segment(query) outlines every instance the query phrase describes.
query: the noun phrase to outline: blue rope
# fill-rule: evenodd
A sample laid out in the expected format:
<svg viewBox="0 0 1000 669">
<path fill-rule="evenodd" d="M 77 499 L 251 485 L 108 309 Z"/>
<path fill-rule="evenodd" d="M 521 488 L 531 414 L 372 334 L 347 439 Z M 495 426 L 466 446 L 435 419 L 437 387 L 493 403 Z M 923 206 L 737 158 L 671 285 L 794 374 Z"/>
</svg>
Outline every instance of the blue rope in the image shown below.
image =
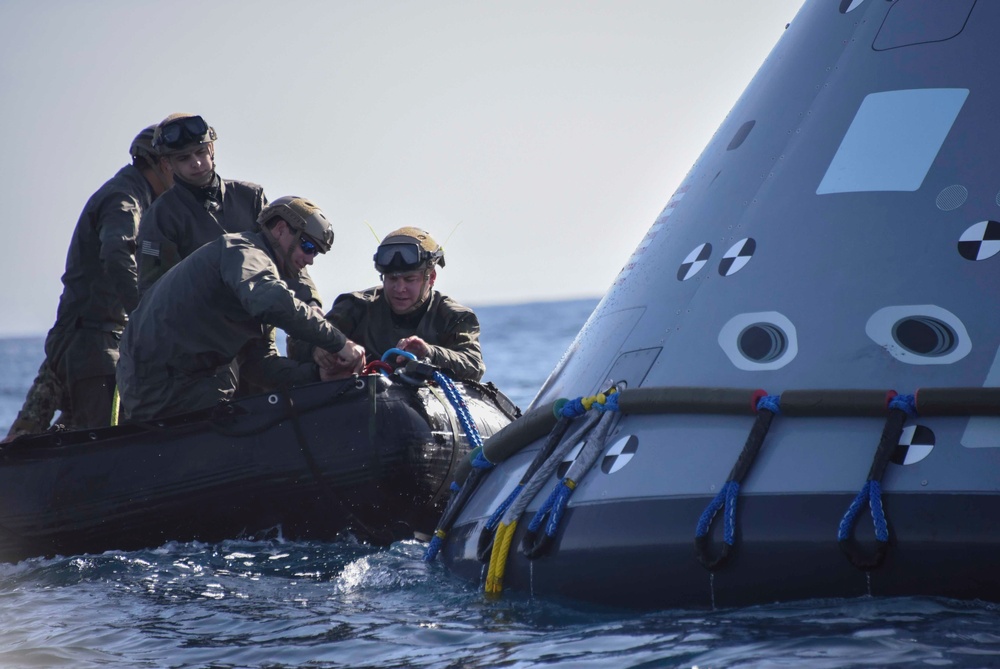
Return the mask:
<svg viewBox="0 0 1000 669">
<path fill-rule="evenodd" d="M 772 395 L 765 395 L 759 399 L 756 408 L 758 412 L 764 409 L 768 410 L 776 415 L 780 415 L 780 396 Z"/>
<path fill-rule="evenodd" d="M 869 503 L 877 540 L 883 542 L 888 542 L 888 530 L 887 523 L 882 503 L 880 482 L 876 480 L 872 480 L 870 486 L 870 496 Z"/>
<path fill-rule="evenodd" d="M 871 480 L 865 483 L 853 501 L 842 519 L 838 529 L 838 541 L 844 541 L 850 538 L 854 524 L 863 504 L 867 501 L 869 505 L 875 530 L 876 539 L 881 542 L 888 542 L 888 529 L 881 497 L 881 487 L 879 481 Z"/>
<path fill-rule="evenodd" d="M 711 524 L 719 510 L 725 507 L 726 511 L 724 518 L 724 542 L 732 546 L 735 540 L 736 502 L 739 490 L 739 484 L 735 481 L 727 481 L 722 487 L 700 516 L 696 529 L 696 537 L 706 536 L 711 528 Z"/>
<path fill-rule="evenodd" d="M 472 445 L 477 448 L 482 448 L 483 442 L 469 410 L 464 400 L 452 381 L 439 371 L 435 371 L 433 376 L 454 408 L 465 433 Z"/>
<path fill-rule="evenodd" d="M 596 402 L 592 405 L 592 409 L 596 410 L 599 412 L 618 411 L 620 410 L 618 404 L 619 393 L 616 392 L 608 395 L 604 404 L 601 404 Z"/>
<path fill-rule="evenodd" d="M 439 535 L 435 534 L 429 543 L 424 555 L 423 560 L 427 562 L 431 562 L 434 561 L 443 545 L 443 540 Z"/>
<path fill-rule="evenodd" d="M 582 402 L 582 396 L 575 399 L 567 401 L 562 407 L 560 411 L 561 415 L 570 418 L 575 418 L 584 415 L 587 411 Z"/>
<path fill-rule="evenodd" d="M 486 457 L 481 446 L 474 450 L 471 459 L 472 466 L 478 469 L 489 469 L 495 466 L 495 464 L 489 461 Z"/>
<path fill-rule="evenodd" d="M 554 537 L 557 531 L 563 512 L 567 506 L 568 500 L 574 490 L 565 484 L 565 480 L 556 487 L 554 492 L 552 506 L 545 532 L 547 536 Z"/>
<path fill-rule="evenodd" d="M 519 495 L 524 486 L 523 484 L 518 484 L 515 488 L 493 513 L 485 525 L 486 529 L 493 532 L 498 526 L 501 519 L 511 505 Z"/>
<path fill-rule="evenodd" d="M 540 528 L 559 493 L 561 484 L 553 489 L 549 496 L 541 506 L 528 525 L 528 531 L 535 532 Z"/>
<path fill-rule="evenodd" d="M 895 409 L 903 411 L 911 418 L 917 418 L 916 402 L 915 395 L 897 395 L 889 402 L 889 409 Z"/>
</svg>

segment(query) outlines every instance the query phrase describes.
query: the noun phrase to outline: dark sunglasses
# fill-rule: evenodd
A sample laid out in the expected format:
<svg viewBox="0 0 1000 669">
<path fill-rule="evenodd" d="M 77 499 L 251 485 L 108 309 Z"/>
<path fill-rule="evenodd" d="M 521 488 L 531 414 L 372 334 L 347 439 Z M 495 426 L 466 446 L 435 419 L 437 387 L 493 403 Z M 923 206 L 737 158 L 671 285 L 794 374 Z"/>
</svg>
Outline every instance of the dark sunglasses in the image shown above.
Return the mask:
<svg viewBox="0 0 1000 669">
<path fill-rule="evenodd" d="M 424 258 L 421 247 L 417 244 L 406 243 L 388 244 L 379 246 L 374 256 L 375 265 L 382 267 L 405 267 L 417 265 L 422 262 Z"/>
<path fill-rule="evenodd" d="M 201 116 L 190 116 L 181 118 L 171 121 L 160 128 L 160 132 L 153 145 L 158 146 L 162 145 L 172 149 L 177 149 L 194 142 L 200 142 L 209 131 L 209 127 Z"/>
<path fill-rule="evenodd" d="M 319 249 L 316 244 L 305 236 L 300 236 L 300 245 L 302 250 L 305 254 L 310 256 L 314 256 L 319 253 Z"/>
</svg>

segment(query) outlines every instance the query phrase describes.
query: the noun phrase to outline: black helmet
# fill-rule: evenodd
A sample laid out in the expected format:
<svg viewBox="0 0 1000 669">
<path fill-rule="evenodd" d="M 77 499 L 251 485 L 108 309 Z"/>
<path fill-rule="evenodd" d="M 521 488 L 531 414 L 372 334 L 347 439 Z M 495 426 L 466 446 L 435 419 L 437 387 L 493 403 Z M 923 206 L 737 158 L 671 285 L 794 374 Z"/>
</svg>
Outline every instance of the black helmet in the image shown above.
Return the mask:
<svg viewBox="0 0 1000 669">
<path fill-rule="evenodd" d="M 414 271 L 426 267 L 432 267 L 436 264 L 445 265 L 443 248 L 426 231 L 413 227 L 405 227 L 392 232 L 382 240 L 373 258 L 376 269 L 382 274 Z"/>
<path fill-rule="evenodd" d="M 257 223 L 261 228 L 273 219 L 278 218 L 283 220 L 292 228 L 299 232 L 307 235 L 314 240 L 322 253 L 328 252 L 332 247 L 334 239 L 334 233 L 328 220 L 318 206 L 307 199 L 295 196 L 286 196 L 276 199 L 263 209 L 257 219 Z"/>
<path fill-rule="evenodd" d="M 147 127 L 140 132 L 133 140 L 129 150 L 130 154 L 133 158 L 141 158 L 154 167 L 158 156 L 157 152 L 153 147 L 153 140 L 156 124 Z"/>
<path fill-rule="evenodd" d="M 203 120 L 202 116 L 185 113 L 175 113 L 165 118 L 156 126 L 152 143 L 153 148 L 162 156 L 187 152 L 194 146 L 217 141 L 217 132 Z"/>
</svg>

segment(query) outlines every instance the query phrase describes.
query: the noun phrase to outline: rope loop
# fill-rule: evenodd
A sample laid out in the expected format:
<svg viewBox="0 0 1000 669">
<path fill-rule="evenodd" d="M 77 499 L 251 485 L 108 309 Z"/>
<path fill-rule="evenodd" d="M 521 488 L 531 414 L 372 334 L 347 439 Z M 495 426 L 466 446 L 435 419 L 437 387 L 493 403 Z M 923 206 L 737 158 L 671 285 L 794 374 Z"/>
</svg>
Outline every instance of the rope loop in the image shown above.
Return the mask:
<svg viewBox="0 0 1000 669">
<path fill-rule="evenodd" d="M 730 480 L 725 483 L 700 516 L 696 529 L 695 545 L 697 557 L 703 566 L 710 571 L 714 571 L 722 567 L 732 556 L 735 552 L 736 505 L 740 484 L 736 481 Z M 717 558 L 712 558 L 709 553 L 710 543 L 710 529 L 719 511 L 725 509 L 724 517 L 723 546 L 721 554 Z"/>
<path fill-rule="evenodd" d="M 881 496 L 881 487 L 878 480 L 869 480 L 863 486 L 852 502 L 840 523 L 838 529 L 838 543 L 845 554 L 854 566 L 865 571 L 873 570 L 882 564 L 888 549 L 889 531 Z M 871 513 L 876 539 L 876 549 L 873 556 L 865 556 L 853 535 L 858 516 L 864 503 L 867 502 Z"/>
</svg>

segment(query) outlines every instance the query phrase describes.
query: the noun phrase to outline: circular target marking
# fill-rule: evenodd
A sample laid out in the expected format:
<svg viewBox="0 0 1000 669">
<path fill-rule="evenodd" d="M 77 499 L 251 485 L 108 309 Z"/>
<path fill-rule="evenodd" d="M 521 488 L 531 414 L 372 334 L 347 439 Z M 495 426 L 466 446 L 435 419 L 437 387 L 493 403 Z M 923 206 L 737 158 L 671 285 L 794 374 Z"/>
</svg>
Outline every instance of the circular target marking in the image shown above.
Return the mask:
<svg viewBox="0 0 1000 669">
<path fill-rule="evenodd" d="M 755 251 L 756 245 L 755 241 L 751 238 L 744 238 L 732 246 L 724 255 L 720 263 L 719 270 L 720 275 L 727 277 L 733 275 L 744 267 L 749 261 Z"/>
<path fill-rule="evenodd" d="M 987 259 L 1000 252 L 1000 225 L 997 221 L 987 220 L 974 224 L 964 231 L 958 243 L 958 250 L 961 256 L 969 260 L 978 261 Z"/>
<path fill-rule="evenodd" d="M 557 478 L 561 480 L 565 477 L 573 463 L 579 455 L 584 445 L 584 442 L 580 442 L 565 455 L 562 461 L 557 468 Z"/>
<path fill-rule="evenodd" d="M 891 461 L 900 465 L 909 465 L 920 461 L 929 455 L 935 444 L 935 437 L 932 430 L 922 425 L 913 425 L 903 428 L 898 445 L 891 455 Z"/>
<path fill-rule="evenodd" d="M 707 243 L 703 243 L 690 252 L 681 265 L 677 273 L 677 280 L 684 281 L 693 277 L 705 266 L 711 254 L 712 248 L 711 244 Z"/>
<path fill-rule="evenodd" d="M 601 463 L 601 469 L 606 474 L 612 474 L 623 468 L 632 458 L 637 451 L 638 439 L 635 435 L 628 435 L 614 443 L 605 455 Z"/>
</svg>

